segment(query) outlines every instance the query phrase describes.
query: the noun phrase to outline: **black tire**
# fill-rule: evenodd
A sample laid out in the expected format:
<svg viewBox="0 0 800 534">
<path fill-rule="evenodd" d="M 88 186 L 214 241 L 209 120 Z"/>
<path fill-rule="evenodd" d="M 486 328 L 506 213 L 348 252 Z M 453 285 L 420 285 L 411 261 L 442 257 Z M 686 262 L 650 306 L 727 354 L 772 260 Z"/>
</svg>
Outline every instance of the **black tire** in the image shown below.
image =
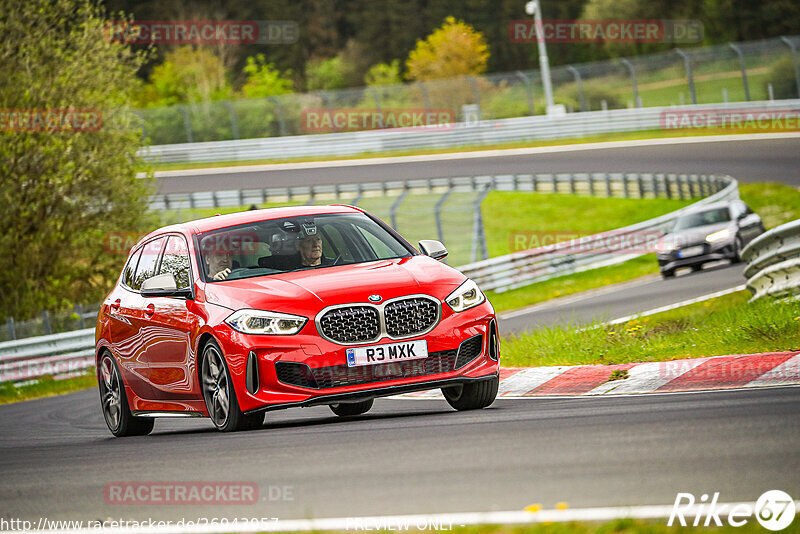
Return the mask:
<svg viewBox="0 0 800 534">
<path fill-rule="evenodd" d="M 367 412 L 372 408 L 375 399 L 368 399 L 370 400 L 352 403 L 341 403 L 328 405 L 334 414 L 342 417 L 360 415 Z"/>
<path fill-rule="evenodd" d="M 733 247 L 734 247 L 733 254 L 730 261 L 735 264 L 741 262 L 741 252 L 743 248 L 743 242 L 741 236 L 737 236 L 735 239 Z"/>
<path fill-rule="evenodd" d="M 665 271 L 661 271 L 661 276 L 662 274 L 663 279 L 673 278 L 675 275 L 675 274 L 674 270 L 667 270 Z"/>
<path fill-rule="evenodd" d="M 702 264 L 697 264 L 699 265 L 693 265 L 691 268 L 692 272 L 697 272 L 702 271 Z"/>
<path fill-rule="evenodd" d="M 491 379 L 468 383 L 461 385 L 447 387 L 442 389 L 443 394 L 448 403 L 454 408 L 459 411 L 479 409 L 487 407 L 493 403 L 496 398 L 499 386 L 499 377 L 496 376 Z"/>
<path fill-rule="evenodd" d="M 105 422 L 113 435 L 119 437 L 146 435 L 150 433 L 154 426 L 154 418 L 134 417 L 129 406 L 123 380 L 115 359 L 109 352 L 105 352 L 101 358 L 97 371 L 101 405 Z"/>
<path fill-rule="evenodd" d="M 232 432 L 253 429 L 262 426 L 264 417 L 263 413 L 245 414 L 241 411 L 231 379 L 226 360 L 218 344 L 211 339 L 203 346 L 200 378 L 204 401 L 212 422 L 217 429 L 224 432 Z"/>
</svg>

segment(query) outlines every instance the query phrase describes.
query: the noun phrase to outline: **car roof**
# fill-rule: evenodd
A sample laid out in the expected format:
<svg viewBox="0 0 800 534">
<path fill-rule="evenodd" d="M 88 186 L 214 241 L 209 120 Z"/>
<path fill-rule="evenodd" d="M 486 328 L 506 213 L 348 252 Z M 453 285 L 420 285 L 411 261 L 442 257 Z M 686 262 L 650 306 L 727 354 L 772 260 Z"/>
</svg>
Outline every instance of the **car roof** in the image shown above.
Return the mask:
<svg viewBox="0 0 800 534">
<path fill-rule="evenodd" d="M 324 205 L 320 206 L 295 206 L 242 211 L 223 215 L 218 215 L 163 227 L 155 230 L 143 238 L 140 242 L 145 241 L 156 235 L 172 232 L 195 234 L 203 233 L 214 230 L 272 219 L 277 219 L 287 217 L 296 217 L 340 213 L 364 213 L 361 209 L 355 207 L 343 205 Z"/>
<path fill-rule="evenodd" d="M 732 204 L 738 200 L 728 200 L 726 201 L 721 201 L 703 205 L 697 206 L 692 206 L 681 215 L 686 215 L 722 208 L 728 208 Z"/>
</svg>

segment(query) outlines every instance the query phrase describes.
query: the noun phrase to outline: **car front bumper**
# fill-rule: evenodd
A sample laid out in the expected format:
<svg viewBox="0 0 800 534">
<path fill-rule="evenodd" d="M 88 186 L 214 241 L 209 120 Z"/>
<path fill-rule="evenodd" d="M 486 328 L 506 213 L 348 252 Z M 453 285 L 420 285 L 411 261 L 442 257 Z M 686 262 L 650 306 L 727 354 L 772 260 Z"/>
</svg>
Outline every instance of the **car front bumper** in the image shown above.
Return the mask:
<svg viewBox="0 0 800 534">
<path fill-rule="evenodd" d="M 714 243 L 709 243 L 705 241 L 682 245 L 680 248 L 671 251 L 667 253 L 657 253 L 657 259 L 661 272 L 674 270 L 683 267 L 689 267 L 701 265 L 707 262 L 735 258 L 736 253 L 735 249 L 734 240 L 730 239 Z M 682 257 L 683 252 L 692 247 L 704 247 L 701 253 L 687 257 Z"/>
<path fill-rule="evenodd" d="M 445 313 L 434 329 L 424 335 L 407 338 L 401 341 L 424 339 L 427 344 L 428 358 L 367 366 L 347 367 L 346 346 L 328 341 L 319 335 L 312 320 L 297 335 L 287 336 L 248 335 L 240 333 L 223 324 L 217 327 L 216 334 L 228 362 L 232 380 L 242 411 L 249 412 L 359 400 L 407 392 L 438 388 L 498 376 L 500 358 L 492 359 L 489 349 L 491 324 L 497 322 L 489 301 L 460 313 Z M 467 340 L 472 340 L 471 353 L 459 361 L 459 350 Z M 377 345 L 398 342 L 385 338 L 368 345 Z M 255 388 L 253 377 L 254 357 L 257 377 Z M 313 376 L 325 378 L 319 381 L 306 379 Z M 286 373 L 287 367 L 301 372 Z M 480 336 L 480 348 L 474 339 Z M 251 388 L 247 387 L 249 374 Z"/>
</svg>

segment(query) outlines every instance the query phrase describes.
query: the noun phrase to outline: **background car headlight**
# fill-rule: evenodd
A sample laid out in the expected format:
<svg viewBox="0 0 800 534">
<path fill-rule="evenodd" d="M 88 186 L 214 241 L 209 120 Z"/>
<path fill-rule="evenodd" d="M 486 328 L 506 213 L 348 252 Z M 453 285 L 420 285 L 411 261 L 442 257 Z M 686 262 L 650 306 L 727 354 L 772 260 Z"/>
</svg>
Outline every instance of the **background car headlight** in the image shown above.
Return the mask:
<svg viewBox="0 0 800 534">
<path fill-rule="evenodd" d="M 268 311 L 249 309 L 243 309 L 235 312 L 228 317 L 225 322 L 237 331 L 248 334 L 292 335 L 300 331 L 307 321 L 305 317 Z"/>
<path fill-rule="evenodd" d="M 486 298 L 473 280 L 467 280 L 445 299 L 448 305 L 456 312 L 460 312 L 476 306 L 484 302 Z"/>
<path fill-rule="evenodd" d="M 712 233 L 706 236 L 706 241 L 713 242 L 725 240 L 731 238 L 731 233 L 729 229 L 724 229 L 719 231 Z"/>
<path fill-rule="evenodd" d="M 656 253 L 669 253 L 677 248 L 677 244 L 673 241 L 664 241 L 656 243 L 655 247 Z"/>
</svg>

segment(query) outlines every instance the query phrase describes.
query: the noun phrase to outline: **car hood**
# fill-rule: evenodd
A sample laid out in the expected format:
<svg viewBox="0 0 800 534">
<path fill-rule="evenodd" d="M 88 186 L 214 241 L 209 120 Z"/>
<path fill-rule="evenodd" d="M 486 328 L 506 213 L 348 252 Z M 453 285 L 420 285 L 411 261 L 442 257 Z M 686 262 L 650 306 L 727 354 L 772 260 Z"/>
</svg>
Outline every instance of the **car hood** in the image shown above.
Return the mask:
<svg viewBox="0 0 800 534">
<path fill-rule="evenodd" d="M 368 302 L 369 295 L 379 295 L 382 301 L 409 294 L 426 293 L 442 300 L 466 279 L 463 274 L 426 256 L 415 256 L 408 258 L 377 261 L 353 265 L 344 265 L 206 284 L 205 294 L 207 301 L 233 309 L 251 308 L 305 315 L 312 315 L 325 307 L 338 304 L 358 302 Z"/>
<path fill-rule="evenodd" d="M 714 224 L 691 228 L 672 233 L 664 237 L 664 241 L 677 243 L 680 246 L 695 244 L 704 241 L 706 236 L 717 231 L 732 227 L 732 222 L 723 222 Z"/>
</svg>

